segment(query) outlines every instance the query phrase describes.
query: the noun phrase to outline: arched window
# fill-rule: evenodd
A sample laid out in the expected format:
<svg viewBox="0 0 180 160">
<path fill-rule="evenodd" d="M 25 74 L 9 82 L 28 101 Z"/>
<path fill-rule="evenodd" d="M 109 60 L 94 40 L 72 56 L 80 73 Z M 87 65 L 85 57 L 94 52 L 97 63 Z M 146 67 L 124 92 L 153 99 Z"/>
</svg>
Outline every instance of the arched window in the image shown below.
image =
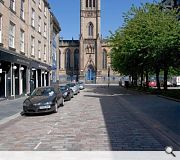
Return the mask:
<svg viewBox="0 0 180 160">
<path fill-rule="evenodd" d="M 86 0 L 86 7 L 88 7 L 88 0 Z"/>
<path fill-rule="evenodd" d="M 70 69 L 71 58 L 71 54 L 70 49 L 67 49 L 65 53 L 65 65 L 66 69 Z"/>
<path fill-rule="evenodd" d="M 94 27 L 92 23 L 90 21 L 88 28 L 88 35 L 91 37 L 93 37 L 93 29 Z"/>
<path fill-rule="evenodd" d="M 102 65 L 103 69 L 107 69 L 107 52 L 104 48 L 103 52 L 102 61 Z"/>
<path fill-rule="evenodd" d="M 92 0 L 89 0 L 89 7 L 92 7 Z"/>
<path fill-rule="evenodd" d="M 93 0 L 93 7 L 97 6 L 96 5 L 96 0 Z"/>
<path fill-rule="evenodd" d="M 74 52 L 74 69 L 79 69 L 79 50 L 77 48 Z"/>
</svg>

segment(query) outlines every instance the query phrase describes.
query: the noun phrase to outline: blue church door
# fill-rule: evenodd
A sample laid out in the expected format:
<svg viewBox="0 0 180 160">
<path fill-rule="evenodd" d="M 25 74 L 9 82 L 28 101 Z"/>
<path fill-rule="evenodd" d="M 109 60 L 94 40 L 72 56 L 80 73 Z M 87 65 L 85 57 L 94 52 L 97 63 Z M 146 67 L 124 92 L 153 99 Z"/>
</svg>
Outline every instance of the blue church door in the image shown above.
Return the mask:
<svg viewBox="0 0 180 160">
<path fill-rule="evenodd" d="M 86 80 L 88 81 L 92 81 L 92 83 L 95 79 L 95 73 L 94 69 L 92 65 L 88 66 L 88 69 L 86 73 Z"/>
</svg>

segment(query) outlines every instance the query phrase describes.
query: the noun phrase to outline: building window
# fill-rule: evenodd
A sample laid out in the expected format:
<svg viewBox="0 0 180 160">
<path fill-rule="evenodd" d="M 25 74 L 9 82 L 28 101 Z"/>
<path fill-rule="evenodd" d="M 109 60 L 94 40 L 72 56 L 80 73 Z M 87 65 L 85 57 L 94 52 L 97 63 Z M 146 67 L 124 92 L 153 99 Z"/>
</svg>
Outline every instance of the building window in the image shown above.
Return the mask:
<svg viewBox="0 0 180 160">
<path fill-rule="evenodd" d="M 93 37 L 93 29 L 94 27 L 92 23 L 90 21 L 88 28 L 88 35 L 91 37 Z"/>
<path fill-rule="evenodd" d="M 20 33 L 20 51 L 24 53 L 25 43 L 25 34 L 23 30 L 21 28 Z"/>
<path fill-rule="evenodd" d="M 86 6 L 88 9 L 88 0 L 86 0 Z"/>
<path fill-rule="evenodd" d="M 177 2 L 177 6 L 180 6 L 180 0 L 177 0 L 176 4 Z"/>
<path fill-rule="evenodd" d="M 77 48 L 74 52 L 74 69 L 78 69 L 79 67 L 79 50 Z"/>
<path fill-rule="evenodd" d="M 38 58 L 41 59 L 41 41 L 38 41 Z"/>
<path fill-rule="evenodd" d="M 92 0 L 89 0 L 89 7 L 92 7 Z"/>
<path fill-rule="evenodd" d="M 35 27 L 35 11 L 36 10 L 32 9 L 31 22 L 32 27 Z"/>
<path fill-rule="evenodd" d="M 15 11 L 15 0 L 10 0 L 10 9 L 14 11 Z"/>
<path fill-rule="evenodd" d="M 2 43 L 2 15 L 0 15 L 0 43 Z"/>
<path fill-rule="evenodd" d="M 11 22 L 10 21 L 10 25 L 9 36 L 9 47 L 14 48 L 15 48 L 15 24 Z"/>
<path fill-rule="evenodd" d="M 102 61 L 102 65 L 103 69 L 107 69 L 107 52 L 104 48 L 103 52 Z"/>
<path fill-rule="evenodd" d="M 41 33 L 41 17 L 39 15 L 38 22 L 38 32 Z"/>
<path fill-rule="evenodd" d="M 44 7 L 44 15 L 47 16 L 47 8 L 45 4 Z"/>
<path fill-rule="evenodd" d="M 21 0 L 21 7 L 20 12 L 20 16 L 24 21 L 24 0 Z"/>
<path fill-rule="evenodd" d="M 44 37 L 47 37 L 47 25 L 48 24 L 44 23 Z"/>
<path fill-rule="evenodd" d="M 39 0 L 39 4 L 38 5 L 39 9 L 41 9 L 42 0 Z"/>
<path fill-rule="evenodd" d="M 48 60 L 46 59 L 47 53 L 47 47 L 48 46 L 44 45 L 44 61 Z"/>
<path fill-rule="evenodd" d="M 96 0 L 93 0 L 93 7 L 96 7 Z"/>
<path fill-rule="evenodd" d="M 31 55 L 34 56 L 35 54 L 35 39 L 32 35 L 31 37 Z"/>
<path fill-rule="evenodd" d="M 59 49 L 59 69 L 61 69 L 61 51 Z"/>
<path fill-rule="evenodd" d="M 66 69 L 70 69 L 70 64 L 71 60 L 70 56 L 71 54 L 70 49 L 67 49 L 65 53 L 65 65 Z"/>
</svg>

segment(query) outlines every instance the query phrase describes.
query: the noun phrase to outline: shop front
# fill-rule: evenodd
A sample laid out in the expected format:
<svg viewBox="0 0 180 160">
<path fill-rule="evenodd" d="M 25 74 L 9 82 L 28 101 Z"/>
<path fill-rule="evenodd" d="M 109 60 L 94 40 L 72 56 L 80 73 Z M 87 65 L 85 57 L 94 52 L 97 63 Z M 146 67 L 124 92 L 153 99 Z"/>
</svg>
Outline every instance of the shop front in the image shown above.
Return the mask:
<svg viewBox="0 0 180 160">
<path fill-rule="evenodd" d="M 31 59 L 29 59 L 22 55 L 20 55 L 12 51 L 7 50 L 0 48 L 0 98 L 5 98 L 10 99 L 20 97 L 29 93 L 33 91 L 35 88 L 45 86 L 49 86 L 50 84 L 50 74 L 51 66 Z"/>
<path fill-rule="evenodd" d="M 15 53 L 9 53 L 11 52 L 3 49 L 0 49 L 0 98 L 13 98 L 21 96 L 26 94 L 29 92 L 28 77 L 30 73 L 29 72 L 30 62 L 27 58 L 20 55 L 18 55 Z"/>
<path fill-rule="evenodd" d="M 50 74 L 51 66 L 47 65 L 48 64 L 41 63 L 37 61 L 32 61 L 31 64 L 31 72 L 30 87 L 30 92 L 32 92 L 35 88 L 39 87 L 48 86 L 50 85 Z"/>
</svg>

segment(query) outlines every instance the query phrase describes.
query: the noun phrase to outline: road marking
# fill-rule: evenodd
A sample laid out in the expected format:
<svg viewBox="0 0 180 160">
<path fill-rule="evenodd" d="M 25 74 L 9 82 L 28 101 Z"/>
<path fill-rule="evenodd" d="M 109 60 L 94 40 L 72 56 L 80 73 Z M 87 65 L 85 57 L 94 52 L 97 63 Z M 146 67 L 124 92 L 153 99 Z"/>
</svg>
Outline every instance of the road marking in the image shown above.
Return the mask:
<svg viewBox="0 0 180 160">
<path fill-rule="evenodd" d="M 37 150 L 39 146 L 40 146 L 42 142 L 39 142 L 35 148 L 33 149 L 36 150 Z"/>
<path fill-rule="evenodd" d="M 47 134 L 49 135 L 52 131 L 51 129 Z"/>
<path fill-rule="evenodd" d="M 58 124 L 58 122 L 56 122 L 55 125 L 56 127 Z"/>
</svg>

